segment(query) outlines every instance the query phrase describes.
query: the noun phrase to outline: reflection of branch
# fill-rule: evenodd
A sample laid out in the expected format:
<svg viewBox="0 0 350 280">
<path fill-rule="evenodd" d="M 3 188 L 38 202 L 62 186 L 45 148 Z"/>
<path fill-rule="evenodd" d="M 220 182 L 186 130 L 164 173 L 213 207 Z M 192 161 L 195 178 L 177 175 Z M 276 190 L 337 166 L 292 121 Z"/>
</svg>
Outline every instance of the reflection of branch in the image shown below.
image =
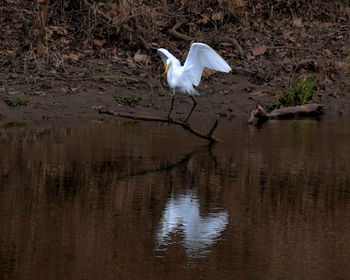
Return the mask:
<svg viewBox="0 0 350 280">
<path fill-rule="evenodd" d="M 186 155 L 175 163 L 169 164 L 165 166 L 154 169 L 148 169 L 125 175 L 118 178 L 119 180 L 124 179 L 125 179 L 137 176 L 145 175 L 158 172 L 165 171 L 170 171 L 179 166 L 181 166 L 185 164 L 196 154 L 204 151 L 209 150 L 209 151 L 211 155 L 211 147 L 213 146 L 203 146 L 198 149 L 197 149 Z"/>
<path fill-rule="evenodd" d="M 190 159 L 192 155 L 192 153 L 190 153 L 183 158 L 176 162 L 172 164 L 167 165 L 163 167 L 157 168 L 155 169 L 143 170 L 130 174 L 129 174 L 117 179 L 124 179 L 137 176 L 145 175 L 158 172 L 165 171 L 170 171 L 178 166 L 180 166 L 188 162 Z"/>
<path fill-rule="evenodd" d="M 220 141 L 213 136 L 212 135 L 214 132 L 218 124 L 218 123 L 217 119 L 207 135 L 203 134 L 197 130 L 193 128 L 188 124 L 187 123 L 174 120 L 166 118 L 162 118 L 153 116 L 139 116 L 127 114 L 123 114 L 116 112 L 107 111 L 99 110 L 100 115 L 101 114 L 105 114 L 112 115 L 117 117 L 130 119 L 144 121 L 151 121 L 156 122 L 167 123 L 177 125 L 188 131 L 192 134 L 200 138 L 204 139 L 208 141 L 212 144 Z"/>
</svg>

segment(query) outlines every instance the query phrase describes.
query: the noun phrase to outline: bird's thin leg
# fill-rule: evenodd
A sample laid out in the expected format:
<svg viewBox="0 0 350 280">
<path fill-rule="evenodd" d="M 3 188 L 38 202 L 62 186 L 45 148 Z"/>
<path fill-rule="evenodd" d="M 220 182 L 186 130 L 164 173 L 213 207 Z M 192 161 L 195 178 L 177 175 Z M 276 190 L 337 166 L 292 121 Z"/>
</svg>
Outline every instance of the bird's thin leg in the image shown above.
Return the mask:
<svg viewBox="0 0 350 280">
<path fill-rule="evenodd" d="M 172 113 L 174 103 L 175 95 L 175 90 L 173 90 L 172 98 L 171 105 L 167 118 L 170 119 L 171 111 Z"/>
<path fill-rule="evenodd" d="M 193 105 L 189 113 L 184 122 L 185 122 L 186 124 L 189 119 L 191 115 L 197 104 L 197 103 L 193 96 L 191 94 L 190 97 L 191 97 L 193 101 Z"/>
</svg>

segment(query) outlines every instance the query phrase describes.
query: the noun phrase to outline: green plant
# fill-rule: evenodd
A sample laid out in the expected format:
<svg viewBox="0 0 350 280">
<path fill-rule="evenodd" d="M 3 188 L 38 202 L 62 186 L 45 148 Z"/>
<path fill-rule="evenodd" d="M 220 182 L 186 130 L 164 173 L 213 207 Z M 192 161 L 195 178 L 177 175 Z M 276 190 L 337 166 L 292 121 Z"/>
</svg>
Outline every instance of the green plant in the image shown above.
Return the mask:
<svg viewBox="0 0 350 280">
<path fill-rule="evenodd" d="M 350 56 L 350 49 L 346 49 L 344 52 L 345 56 L 348 57 Z"/>
<path fill-rule="evenodd" d="M 26 106 L 28 103 L 28 101 L 18 97 L 5 97 L 4 100 L 5 103 L 9 106 L 13 107 L 22 106 Z"/>
<path fill-rule="evenodd" d="M 28 124 L 25 122 L 10 122 L 6 123 L 4 126 L 3 124 L 3 128 L 8 129 L 16 129 L 21 128 L 28 127 Z"/>
<path fill-rule="evenodd" d="M 307 103 L 312 99 L 315 86 L 316 86 L 316 80 L 314 79 L 309 79 L 303 78 L 305 79 L 300 80 L 296 85 L 288 90 L 288 92 L 282 95 L 268 107 L 268 111 L 273 111 L 271 110 L 277 109 L 283 106 L 292 106 L 303 105 Z"/>
<path fill-rule="evenodd" d="M 141 97 L 134 95 L 118 95 L 117 94 L 113 95 L 114 98 L 118 104 L 127 106 L 131 106 L 133 107 L 139 103 L 142 99 Z"/>
</svg>

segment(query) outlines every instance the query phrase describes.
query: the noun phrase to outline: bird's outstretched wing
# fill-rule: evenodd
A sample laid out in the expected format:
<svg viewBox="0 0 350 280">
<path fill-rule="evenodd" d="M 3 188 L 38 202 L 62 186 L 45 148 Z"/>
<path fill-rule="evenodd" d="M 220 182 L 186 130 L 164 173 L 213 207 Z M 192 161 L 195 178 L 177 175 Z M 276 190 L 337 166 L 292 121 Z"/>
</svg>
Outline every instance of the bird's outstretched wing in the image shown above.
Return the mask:
<svg viewBox="0 0 350 280">
<path fill-rule="evenodd" d="M 157 52 L 160 56 L 165 66 L 166 66 L 166 63 L 167 59 L 170 59 L 174 65 L 180 65 L 180 61 L 167 50 L 163 48 L 161 48 L 157 50 Z"/>
<path fill-rule="evenodd" d="M 186 60 L 184 64 L 184 71 L 186 71 L 191 80 L 194 86 L 198 86 L 200 82 L 202 74 L 204 68 L 212 69 L 217 71 L 226 72 L 226 73 L 231 71 L 231 67 L 227 64 L 225 60 L 209 46 L 203 43 L 193 43 L 191 47 L 188 55 Z"/>
</svg>

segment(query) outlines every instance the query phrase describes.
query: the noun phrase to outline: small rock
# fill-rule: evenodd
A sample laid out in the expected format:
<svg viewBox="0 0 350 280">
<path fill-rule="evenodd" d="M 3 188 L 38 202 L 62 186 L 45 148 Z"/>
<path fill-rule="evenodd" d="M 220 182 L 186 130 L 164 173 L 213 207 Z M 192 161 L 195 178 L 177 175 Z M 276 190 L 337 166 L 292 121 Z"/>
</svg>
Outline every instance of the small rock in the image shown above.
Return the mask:
<svg viewBox="0 0 350 280">
<path fill-rule="evenodd" d="M 103 108 L 103 106 L 101 105 L 96 105 L 98 106 L 93 106 L 91 107 L 93 111 L 94 110 L 99 110 Z"/>
</svg>

